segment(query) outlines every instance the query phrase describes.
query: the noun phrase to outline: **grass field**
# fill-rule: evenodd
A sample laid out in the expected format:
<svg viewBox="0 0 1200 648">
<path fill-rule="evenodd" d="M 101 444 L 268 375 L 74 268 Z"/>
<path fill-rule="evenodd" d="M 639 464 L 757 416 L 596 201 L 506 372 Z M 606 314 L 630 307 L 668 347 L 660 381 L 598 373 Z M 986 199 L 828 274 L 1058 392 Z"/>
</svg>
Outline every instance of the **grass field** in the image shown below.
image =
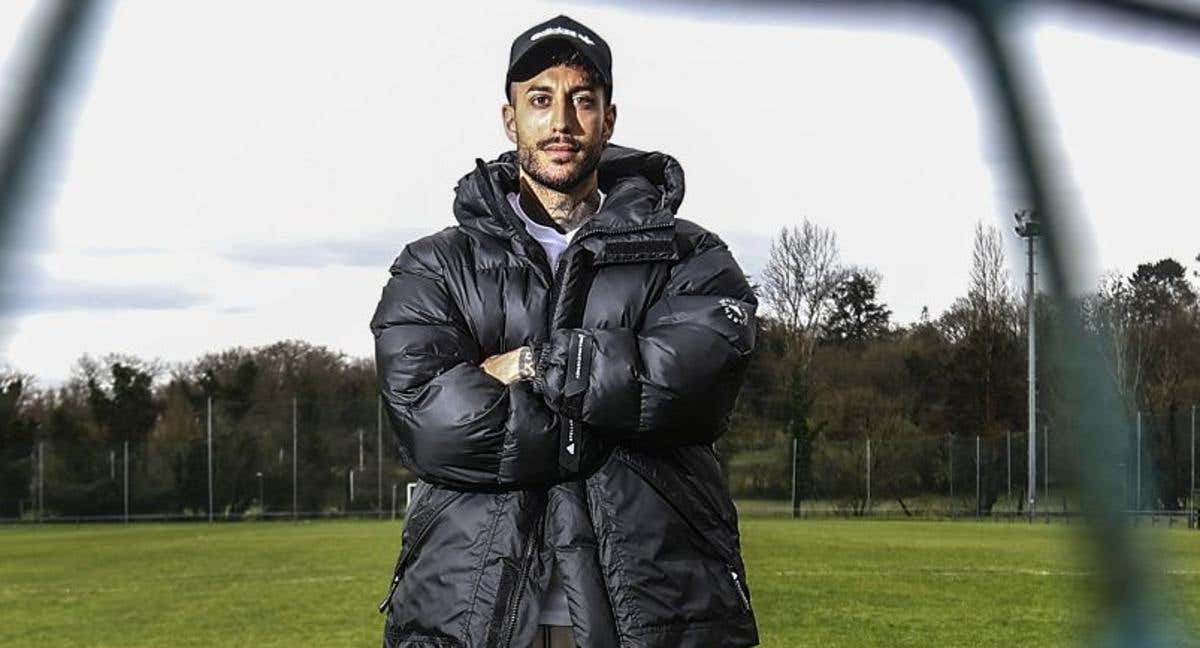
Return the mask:
<svg viewBox="0 0 1200 648">
<path fill-rule="evenodd" d="M 382 619 L 374 607 L 384 593 L 398 543 L 399 523 L 366 521 L 327 521 L 291 523 L 0 526 L 0 646 L 379 646 Z M 744 552 L 764 646 L 1037 646 L 1086 645 L 1098 575 L 1075 536 L 1079 528 L 1057 524 L 743 519 Z M 1194 630 L 1200 617 L 1200 532 L 1158 529 L 1139 532 L 1158 560 L 1155 568 L 1165 611 L 1182 629 Z"/>
</svg>

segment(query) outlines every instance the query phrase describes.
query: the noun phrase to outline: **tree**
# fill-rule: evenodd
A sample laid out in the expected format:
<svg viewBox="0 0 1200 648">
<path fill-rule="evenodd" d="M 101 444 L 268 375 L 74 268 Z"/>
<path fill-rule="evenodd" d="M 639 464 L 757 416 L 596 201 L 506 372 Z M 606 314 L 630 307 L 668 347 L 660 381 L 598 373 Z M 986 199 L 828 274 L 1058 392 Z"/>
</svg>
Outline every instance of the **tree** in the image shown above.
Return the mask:
<svg viewBox="0 0 1200 648">
<path fill-rule="evenodd" d="M 1140 392 L 1145 362 L 1145 346 L 1142 342 L 1143 327 L 1138 326 L 1135 310 L 1135 295 L 1123 276 L 1116 272 L 1109 272 L 1101 278 L 1096 293 L 1083 300 L 1083 318 L 1086 330 L 1097 338 L 1107 357 L 1107 362 L 1128 415 L 1132 415 Z"/>
<path fill-rule="evenodd" d="M 840 263 L 836 233 L 805 219 L 800 226 L 784 227 L 771 242 L 769 259 L 762 273 L 763 299 L 789 333 L 790 353 L 806 370 L 813 354 L 819 333 L 833 306 L 835 292 L 845 276 L 845 270 Z"/>
<path fill-rule="evenodd" d="M 153 391 L 154 378 L 159 369 L 155 364 L 117 355 L 109 355 L 100 364 L 85 356 L 78 365 L 87 390 L 87 401 L 94 417 L 110 441 L 127 442 L 143 451 L 162 408 Z"/>
<path fill-rule="evenodd" d="M 860 269 L 850 271 L 834 291 L 833 302 L 829 317 L 823 325 L 823 338 L 831 343 L 852 345 L 861 347 L 868 340 L 882 336 L 889 330 L 891 310 L 876 301 L 876 292 L 881 279 L 877 272 Z"/>
<path fill-rule="evenodd" d="M 834 293 L 845 275 L 840 263 L 836 235 L 830 230 L 805 219 L 799 227 L 784 227 L 771 243 L 769 259 L 762 273 L 762 292 L 764 300 L 785 330 L 784 360 L 789 366 L 786 384 L 787 434 L 795 440 L 796 454 L 794 479 L 799 491 L 810 482 L 812 445 L 816 432 L 809 419 L 814 400 L 811 384 L 810 367 L 820 331 L 832 306 Z M 793 515 L 798 515 L 798 496 L 794 504 Z"/>
<path fill-rule="evenodd" d="M 947 370 L 947 397 L 950 405 L 952 430 L 985 433 L 992 431 L 1003 421 L 1013 426 L 1023 418 L 1026 408 L 1019 394 L 1025 386 L 1021 369 L 1019 310 L 1007 270 L 999 231 L 993 226 L 985 227 L 981 222 L 976 227 L 967 297 L 957 299 L 939 319 L 938 327 L 954 348 Z"/>
<path fill-rule="evenodd" d="M 28 388 L 33 379 L 29 376 L 12 370 L 0 371 L 0 492 L 9 495 L 0 500 L 0 517 L 17 517 L 20 513 L 18 499 L 11 496 L 18 493 L 27 493 L 33 474 L 31 452 L 35 442 L 36 425 L 27 412 Z"/>
</svg>

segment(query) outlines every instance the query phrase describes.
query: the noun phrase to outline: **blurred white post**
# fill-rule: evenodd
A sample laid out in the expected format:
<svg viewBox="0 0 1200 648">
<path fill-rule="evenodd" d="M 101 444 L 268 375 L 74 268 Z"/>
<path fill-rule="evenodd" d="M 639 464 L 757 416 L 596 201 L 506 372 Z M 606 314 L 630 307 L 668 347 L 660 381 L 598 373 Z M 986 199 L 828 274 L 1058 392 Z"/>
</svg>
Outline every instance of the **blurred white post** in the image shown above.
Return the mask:
<svg viewBox="0 0 1200 648">
<path fill-rule="evenodd" d="M 42 521 L 44 514 L 44 442 L 39 440 L 38 445 L 38 520 Z"/>
<path fill-rule="evenodd" d="M 382 484 L 383 470 L 382 463 L 383 459 L 382 440 L 382 398 L 377 399 L 377 515 L 378 519 L 382 519 L 383 514 L 382 509 Z"/>
<path fill-rule="evenodd" d="M 126 440 L 123 445 L 124 459 L 123 465 L 124 473 L 124 522 L 128 524 L 129 520 L 130 499 L 129 496 L 129 460 L 128 441 Z"/>
<path fill-rule="evenodd" d="M 206 426 L 207 432 L 207 462 L 208 484 L 208 521 L 213 522 L 213 478 L 212 455 L 212 400 L 211 396 L 207 398 L 207 422 Z"/>
<path fill-rule="evenodd" d="M 1036 503 L 1036 423 L 1037 416 L 1036 343 L 1036 331 L 1035 238 L 1040 235 L 1040 225 L 1036 212 L 1023 210 L 1014 214 L 1017 221 L 1016 233 L 1027 241 L 1027 299 L 1028 403 L 1027 407 L 1028 425 L 1028 472 L 1027 489 L 1029 522 L 1033 522 Z"/>
<path fill-rule="evenodd" d="M 1011 449 L 1011 429 L 1006 432 L 1006 466 L 1007 476 L 1006 480 L 1007 486 L 1007 495 L 1011 500 L 1012 492 Z"/>
<path fill-rule="evenodd" d="M 1142 422 L 1142 416 L 1139 410 L 1137 416 L 1136 441 L 1136 470 L 1135 493 L 1135 512 L 1141 510 L 1140 504 L 1141 490 L 1141 456 Z"/>
<path fill-rule="evenodd" d="M 297 457 L 298 449 L 298 438 L 297 431 L 298 427 L 297 418 L 297 399 L 293 396 L 292 409 L 293 454 L 292 458 L 293 468 L 293 477 L 292 482 L 293 489 L 292 516 L 293 520 L 297 519 L 298 509 L 297 482 L 297 477 L 298 461 Z"/>
<path fill-rule="evenodd" d="M 977 518 L 981 518 L 981 472 L 980 468 L 981 458 L 981 440 L 979 434 L 976 437 L 976 514 Z"/>
<path fill-rule="evenodd" d="M 359 457 L 358 470 L 361 471 L 364 469 L 364 431 L 362 428 L 358 428 Z"/>
<path fill-rule="evenodd" d="M 864 510 L 866 514 L 870 514 L 871 504 L 871 444 L 869 436 L 866 440 L 866 506 Z"/>
<path fill-rule="evenodd" d="M 349 473 L 349 499 L 352 504 L 354 500 L 354 478 L 355 470 L 350 468 Z"/>
</svg>

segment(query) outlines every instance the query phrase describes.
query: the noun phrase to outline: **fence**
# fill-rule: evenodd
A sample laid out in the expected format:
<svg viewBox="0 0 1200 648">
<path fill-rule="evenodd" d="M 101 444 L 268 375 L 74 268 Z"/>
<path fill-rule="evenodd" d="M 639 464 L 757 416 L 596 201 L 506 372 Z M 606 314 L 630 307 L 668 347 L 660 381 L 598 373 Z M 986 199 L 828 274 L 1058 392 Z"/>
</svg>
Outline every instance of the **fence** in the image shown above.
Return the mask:
<svg viewBox="0 0 1200 648">
<path fill-rule="evenodd" d="M 1046 425 L 1036 435 L 1036 486 L 1030 502 L 1028 436 L 1024 433 L 901 438 L 828 439 L 817 435 L 808 448 L 781 434 L 768 440 L 740 441 L 735 433 L 719 442 L 731 491 L 743 512 L 754 514 L 810 516 L 861 516 L 1005 518 L 1037 517 L 1073 517 L 1085 512 L 1077 484 L 1081 444 L 1089 442 L 1086 434 L 1071 430 L 1058 430 Z M 1115 505 L 1136 519 L 1144 517 L 1183 520 L 1195 527 L 1200 516 L 1196 483 L 1198 456 L 1196 447 L 1199 407 L 1171 415 L 1137 414 L 1124 452 L 1108 459 L 1107 466 L 1124 486 Z"/>
<path fill-rule="evenodd" d="M 166 412 L 150 436 L 104 444 L 70 437 L 71 430 L 48 429 L 40 442 L 0 457 L 0 518 L 27 520 L 242 519 L 346 516 L 393 517 L 405 507 L 405 484 L 416 478 L 400 464 L 378 400 L 357 399 L 344 401 L 280 401 L 252 404 L 214 400 L 182 414 Z M 904 438 L 830 439 L 817 435 L 806 449 L 785 434 L 784 425 L 740 429 L 736 426 L 716 445 L 733 495 L 747 515 L 950 517 L 1004 518 L 1029 515 L 1027 436 L 1023 433 Z M 1196 523 L 1196 408 L 1169 417 L 1137 414 L 1126 451 L 1107 462 L 1125 483 L 1120 507 L 1134 515 L 1160 515 Z M 1074 485 L 1075 458 L 1088 437 L 1043 426 L 1037 438 L 1037 484 L 1032 511 L 1041 516 L 1070 517 L 1083 509 Z"/>
<path fill-rule="evenodd" d="M 311 402 L 293 401 L 250 404 L 209 400 L 194 414 L 157 425 L 150 436 L 101 445 L 65 436 L 70 431 L 49 429 L 44 439 L 26 451 L 11 453 L 0 465 L 2 484 L 24 483 L 23 492 L 0 494 L 0 518 L 36 520 L 224 519 L 348 516 L 391 516 L 404 506 L 405 484 L 415 478 L 397 462 L 393 443 L 377 401 Z"/>
</svg>

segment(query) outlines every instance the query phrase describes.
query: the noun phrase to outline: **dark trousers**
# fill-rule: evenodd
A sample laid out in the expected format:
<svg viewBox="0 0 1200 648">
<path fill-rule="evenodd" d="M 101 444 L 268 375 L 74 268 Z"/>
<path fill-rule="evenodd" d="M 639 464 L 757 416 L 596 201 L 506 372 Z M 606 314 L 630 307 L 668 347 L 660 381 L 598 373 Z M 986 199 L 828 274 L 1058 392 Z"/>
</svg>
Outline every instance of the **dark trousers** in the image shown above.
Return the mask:
<svg viewBox="0 0 1200 648">
<path fill-rule="evenodd" d="M 571 628 L 568 626 L 554 626 L 542 625 L 535 636 L 535 640 L 530 648 L 575 648 Z"/>
</svg>

